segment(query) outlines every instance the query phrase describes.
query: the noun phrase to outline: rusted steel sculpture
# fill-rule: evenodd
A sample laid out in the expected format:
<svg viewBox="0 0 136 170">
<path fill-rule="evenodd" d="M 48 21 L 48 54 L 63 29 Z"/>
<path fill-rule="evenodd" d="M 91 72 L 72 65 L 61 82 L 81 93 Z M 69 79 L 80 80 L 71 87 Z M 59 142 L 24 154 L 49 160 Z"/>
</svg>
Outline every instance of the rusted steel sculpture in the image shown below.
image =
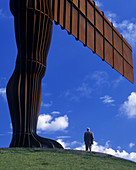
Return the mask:
<svg viewBox="0 0 136 170">
<path fill-rule="evenodd" d="M 84 46 L 86 46 L 99 56 L 100 56 L 102 60 L 107 62 L 110 65 L 122 75 L 127 78 L 130 82 L 134 83 L 133 63 L 132 56 L 132 49 L 130 45 L 117 30 L 109 20 L 105 17 L 103 12 L 99 10 L 100 9 L 96 6 L 94 1 L 88 0 L 53 0 L 52 2 L 53 14 L 53 18 L 56 24 L 60 24 L 62 29 L 67 29 L 68 33 L 73 35 L 76 39 L 82 42 Z"/>
<path fill-rule="evenodd" d="M 36 147 L 59 148 L 63 148 L 60 144 L 55 141 L 49 139 L 45 139 L 40 137 L 36 134 L 37 123 L 39 111 L 41 103 L 42 93 L 41 82 L 46 70 L 46 59 L 50 45 L 52 34 L 52 14 L 50 1 L 46 0 L 35 1 L 33 0 L 10 0 L 10 7 L 11 11 L 14 16 L 15 28 L 16 39 L 18 51 L 18 55 L 17 57 L 15 70 L 7 85 L 7 97 L 11 116 L 13 128 L 13 137 L 11 142 L 10 147 Z M 31 5 L 36 5 L 36 9 L 42 8 L 42 11 L 34 10 L 34 6 Z M 42 6 L 40 5 L 42 1 Z"/>
<path fill-rule="evenodd" d="M 62 29 L 65 29 L 77 39 L 75 40 L 80 40 L 83 44 L 89 48 L 120 73 L 133 83 L 134 83 L 133 65 L 132 56 L 132 48 L 122 36 L 108 20 L 104 15 L 96 6 L 94 2 L 90 0 L 10 0 L 10 8 L 13 15 L 14 15 L 15 31 L 18 53 L 14 72 L 7 85 L 7 96 L 11 117 L 13 128 L 13 136 L 10 147 L 34 147 L 57 148 L 63 148 L 60 144 L 53 140 L 42 138 L 36 134 L 37 122 L 41 103 L 42 93 L 41 82 L 46 70 L 46 60 L 51 40 L 52 35 L 53 19 L 56 24 L 60 24 Z"/>
</svg>

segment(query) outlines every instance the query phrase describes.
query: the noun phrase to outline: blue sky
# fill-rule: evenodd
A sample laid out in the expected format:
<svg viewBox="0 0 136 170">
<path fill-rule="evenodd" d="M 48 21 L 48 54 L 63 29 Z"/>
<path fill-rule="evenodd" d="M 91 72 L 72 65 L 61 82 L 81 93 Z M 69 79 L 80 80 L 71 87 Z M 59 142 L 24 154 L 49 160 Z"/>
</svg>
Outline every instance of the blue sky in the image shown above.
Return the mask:
<svg viewBox="0 0 136 170">
<path fill-rule="evenodd" d="M 104 152 L 136 161 L 136 137 L 135 133 L 136 123 L 136 83 L 132 84 L 109 66 L 90 50 L 84 47 L 79 41 L 75 41 L 75 39 L 72 35 L 68 35 L 66 31 L 62 31 L 60 27 L 54 24 L 52 41 L 47 61 L 47 70 L 42 82 L 43 95 L 42 98 L 42 103 L 39 116 L 38 129 L 37 131 L 39 135 L 57 140 L 62 143 L 65 148 L 78 149 L 84 149 L 83 135 L 86 130 L 86 127 L 90 127 L 94 134 L 95 138 L 93 148 L 94 151 Z M 0 55 L 1 59 L 0 66 L 0 113 L 1 117 L 0 122 L 0 147 L 8 147 L 12 136 L 12 129 L 9 110 L 5 94 L 6 85 L 14 70 L 17 52 L 14 30 L 13 18 L 9 10 L 9 0 L 0 0 Z M 95 1 L 99 7 L 114 24 L 133 47 L 134 71 L 136 76 L 136 71 L 135 67 L 136 63 L 136 21 L 135 12 L 136 0 L 131 0 L 121 1 L 115 0 Z"/>
</svg>

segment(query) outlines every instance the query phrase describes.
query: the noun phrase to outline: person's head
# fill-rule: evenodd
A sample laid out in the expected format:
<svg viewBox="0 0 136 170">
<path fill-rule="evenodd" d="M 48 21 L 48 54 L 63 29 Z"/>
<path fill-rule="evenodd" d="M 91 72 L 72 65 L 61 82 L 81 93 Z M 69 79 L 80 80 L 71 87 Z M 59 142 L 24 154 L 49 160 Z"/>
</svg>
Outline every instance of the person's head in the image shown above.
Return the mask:
<svg viewBox="0 0 136 170">
<path fill-rule="evenodd" d="M 90 128 L 87 128 L 88 133 L 90 130 Z"/>
</svg>

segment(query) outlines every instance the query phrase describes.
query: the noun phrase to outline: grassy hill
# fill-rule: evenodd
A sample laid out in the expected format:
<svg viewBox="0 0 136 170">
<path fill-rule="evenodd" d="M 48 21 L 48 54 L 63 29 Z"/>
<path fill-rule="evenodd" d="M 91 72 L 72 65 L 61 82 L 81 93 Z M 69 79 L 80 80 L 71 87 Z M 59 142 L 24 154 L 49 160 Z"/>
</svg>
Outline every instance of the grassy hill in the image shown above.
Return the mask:
<svg viewBox="0 0 136 170">
<path fill-rule="evenodd" d="M 23 169 L 21 170 L 30 169 L 37 170 L 41 169 L 48 170 L 136 170 L 136 163 L 130 161 L 122 160 L 124 159 L 119 159 L 110 155 L 97 153 L 93 152 L 94 153 L 80 151 L 64 150 L 54 150 L 34 149 L 28 149 L 18 148 L 10 149 L 6 148 L 8 149 L 0 149 L 0 169 L 3 170 L 12 170 L 12 169 L 16 170 Z"/>
</svg>

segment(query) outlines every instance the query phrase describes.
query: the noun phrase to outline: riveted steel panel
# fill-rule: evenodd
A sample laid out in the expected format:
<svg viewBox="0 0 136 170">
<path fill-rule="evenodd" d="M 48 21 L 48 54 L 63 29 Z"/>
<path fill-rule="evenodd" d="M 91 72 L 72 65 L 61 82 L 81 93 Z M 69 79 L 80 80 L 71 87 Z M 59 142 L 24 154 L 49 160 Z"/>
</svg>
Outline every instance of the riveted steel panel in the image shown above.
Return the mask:
<svg viewBox="0 0 136 170">
<path fill-rule="evenodd" d="M 54 12 L 53 10 L 54 14 L 54 19 L 57 23 L 58 19 L 58 0 L 54 0 Z"/>
<path fill-rule="evenodd" d="M 125 61 L 124 62 L 124 77 L 128 78 L 126 79 L 131 79 L 132 83 L 134 83 L 134 76 L 133 71 L 133 67 Z"/>
<path fill-rule="evenodd" d="M 94 24 L 94 6 L 92 5 L 93 4 L 88 1 L 87 2 L 87 17 L 89 21 L 93 24 Z"/>
<path fill-rule="evenodd" d="M 109 42 L 105 40 L 105 61 L 113 67 L 113 47 L 108 43 Z"/>
<path fill-rule="evenodd" d="M 78 26 L 78 11 L 74 6 L 72 9 L 72 33 L 75 37 L 76 38 L 77 38 Z"/>
<path fill-rule="evenodd" d="M 80 14 L 79 25 L 79 39 L 84 45 L 85 43 L 85 30 L 86 32 L 85 27 L 85 18 L 81 15 Z"/>
<path fill-rule="evenodd" d="M 68 1 L 66 1 L 66 13 L 65 24 L 65 28 L 69 33 L 70 31 L 70 20 L 71 18 L 70 13 L 71 15 L 70 11 L 71 7 L 71 3 Z"/>
<path fill-rule="evenodd" d="M 103 60 L 103 38 L 100 34 L 100 33 L 96 31 L 96 54 L 99 55 Z"/>
<path fill-rule="evenodd" d="M 87 23 L 87 45 L 90 49 L 94 51 L 94 43 L 91 42 L 94 42 L 94 28 L 88 21 Z"/>
<path fill-rule="evenodd" d="M 120 36 L 115 32 L 114 33 L 114 46 L 117 51 L 122 55 L 122 40 Z"/>
<path fill-rule="evenodd" d="M 78 6 L 78 1 L 80 0 L 73 0 L 73 2 L 76 6 L 77 8 Z"/>
<path fill-rule="evenodd" d="M 123 44 L 123 49 L 124 57 L 128 63 L 132 66 L 133 64 L 132 57 L 132 53 L 129 47 L 130 46 L 127 46 L 124 42 Z"/>
<path fill-rule="evenodd" d="M 96 19 L 96 27 L 101 33 L 102 35 L 103 33 L 103 20 L 102 13 L 99 12 L 101 11 L 96 11 L 95 15 Z"/>
<path fill-rule="evenodd" d="M 123 75 L 123 71 L 124 73 L 123 68 L 123 59 L 119 53 L 115 50 L 114 51 L 114 67 L 119 73 Z"/>
<path fill-rule="evenodd" d="M 107 19 L 105 19 L 104 23 L 104 27 L 105 37 L 112 45 L 112 27 L 110 23 Z"/>
<path fill-rule="evenodd" d="M 86 12 L 86 3 L 85 5 L 86 1 L 84 0 L 80 0 L 80 9 L 81 11 L 85 16 Z"/>
<path fill-rule="evenodd" d="M 59 16 L 60 14 L 59 19 L 59 23 L 63 28 L 64 24 L 64 0 L 60 0 L 60 12 Z"/>
</svg>

